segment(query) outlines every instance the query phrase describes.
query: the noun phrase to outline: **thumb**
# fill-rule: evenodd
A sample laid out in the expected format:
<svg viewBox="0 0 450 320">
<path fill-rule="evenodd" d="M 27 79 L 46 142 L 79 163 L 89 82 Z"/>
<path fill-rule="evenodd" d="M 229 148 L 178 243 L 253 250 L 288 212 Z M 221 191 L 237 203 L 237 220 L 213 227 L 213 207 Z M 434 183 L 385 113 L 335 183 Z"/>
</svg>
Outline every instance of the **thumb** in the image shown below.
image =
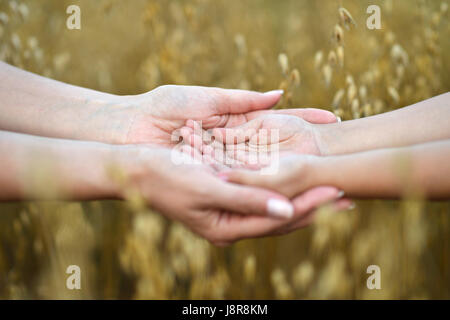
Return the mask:
<svg viewBox="0 0 450 320">
<path fill-rule="evenodd" d="M 260 173 L 260 171 L 254 170 L 236 169 L 238 170 L 229 170 L 219 173 L 219 176 L 222 180 L 242 185 L 253 186 L 260 187 L 266 189 L 274 189 L 274 186 L 272 182 L 274 180 L 267 176 Z"/>
<path fill-rule="evenodd" d="M 332 112 L 325 110 L 313 108 L 303 108 L 299 109 L 294 109 L 288 110 L 290 109 L 280 110 L 276 113 L 282 114 L 295 115 L 302 118 L 304 120 L 314 124 L 323 124 L 334 123 L 338 122 L 338 118 Z"/>
<path fill-rule="evenodd" d="M 272 110 L 258 111 L 252 112 L 246 115 L 247 119 L 251 120 L 264 115 L 273 114 L 286 115 L 295 116 L 301 118 L 306 121 L 315 124 L 323 124 L 334 123 L 338 122 L 338 119 L 332 112 L 325 110 L 313 108 L 300 108 L 296 109 L 288 109 Z"/>
<path fill-rule="evenodd" d="M 285 197 L 274 192 L 258 188 L 237 185 L 221 182 L 221 185 L 217 187 L 220 192 L 216 192 L 211 198 L 215 207 L 222 210 L 245 215 L 255 215 L 273 217 L 273 218 L 290 219 L 294 214 L 294 208 L 290 201 Z"/>
<path fill-rule="evenodd" d="M 274 107 L 278 102 L 283 94 L 283 90 L 276 90 L 264 93 L 261 93 L 253 91 L 231 89 L 209 88 L 215 99 L 216 115 L 233 114 L 242 114 L 254 111 L 268 109 Z"/>
</svg>

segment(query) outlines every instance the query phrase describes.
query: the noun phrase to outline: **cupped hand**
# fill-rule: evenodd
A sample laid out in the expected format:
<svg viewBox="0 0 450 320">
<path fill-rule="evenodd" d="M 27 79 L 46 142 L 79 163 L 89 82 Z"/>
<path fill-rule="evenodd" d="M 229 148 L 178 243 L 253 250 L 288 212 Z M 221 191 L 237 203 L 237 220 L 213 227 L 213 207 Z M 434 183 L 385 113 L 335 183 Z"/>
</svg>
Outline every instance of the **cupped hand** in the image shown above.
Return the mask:
<svg viewBox="0 0 450 320">
<path fill-rule="evenodd" d="M 227 156 L 241 162 L 248 163 L 251 154 L 256 155 L 264 153 L 277 152 L 279 157 L 294 154 L 322 155 L 321 144 L 315 131 L 316 125 L 306 121 L 301 118 L 287 114 L 268 114 L 253 119 L 242 125 L 231 128 L 217 128 L 212 131 L 216 141 L 222 142 L 225 146 Z"/>
<path fill-rule="evenodd" d="M 274 191 L 284 195 L 288 198 L 292 198 L 313 187 L 313 171 L 314 161 L 318 160 L 317 156 L 299 155 L 292 155 L 281 158 L 275 171 L 271 174 L 262 174 L 261 170 L 236 169 L 224 171 L 219 174 L 223 180 L 243 185 L 255 186 Z"/>
<path fill-rule="evenodd" d="M 321 164 L 326 163 L 327 158 L 310 155 L 290 155 L 280 159 L 279 163 L 273 169 L 269 174 L 262 174 L 261 169 L 257 170 L 239 169 L 226 170 L 219 173 L 219 176 L 226 181 L 243 185 L 258 187 L 277 192 L 291 199 L 310 189 L 320 186 Z"/>
<path fill-rule="evenodd" d="M 171 147 L 179 143 L 179 138 L 183 138 L 192 133 L 186 121 L 191 120 L 201 122 L 202 129 L 207 129 L 233 127 L 245 124 L 249 121 L 261 116 L 280 113 L 289 114 L 300 117 L 312 123 L 323 123 L 336 122 L 336 118 L 331 112 L 315 109 L 267 110 L 275 106 L 280 99 L 283 92 L 279 90 L 263 93 L 241 90 L 237 90 L 192 86 L 165 85 L 157 88 L 147 93 L 134 96 L 125 96 L 120 98 L 121 102 L 130 106 L 129 110 L 130 124 L 124 140 L 126 144 L 134 144 L 149 143 L 167 147 Z M 181 128 L 186 128 L 188 132 L 180 132 Z"/>
<path fill-rule="evenodd" d="M 162 148 L 139 147 L 125 147 L 127 151 L 125 159 L 125 167 L 130 182 L 140 193 L 151 206 L 172 219 L 180 221 L 196 233 L 217 245 L 226 245 L 244 238 L 250 238 L 282 234 L 304 226 L 309 222 L 312 212 L 321 204 L 331 202 L 338 198 L 339 192 L 336 188 L 330 187 L 315 188 L 310 190 L 291 202 L 285 197 L 275 192 L 256 187 L 244 186 L 228 183 L 222 180 L 213 169 L 195 159 L 195 150 L 185 147 L 179 150 L 170 150 Z"/>
</svg>

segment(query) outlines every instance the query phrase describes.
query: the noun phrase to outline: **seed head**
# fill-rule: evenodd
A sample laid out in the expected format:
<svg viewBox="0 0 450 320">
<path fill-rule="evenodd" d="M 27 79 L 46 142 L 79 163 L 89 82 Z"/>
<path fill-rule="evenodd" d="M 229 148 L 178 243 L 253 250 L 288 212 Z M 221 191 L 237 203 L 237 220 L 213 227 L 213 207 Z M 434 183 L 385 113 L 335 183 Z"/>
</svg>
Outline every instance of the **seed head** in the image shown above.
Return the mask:
<svg viewBox="0 0 450 320">
<path fill-rule="evenodd" d="M 344 38 L 344 32 L 341 26 L 337 24 L 336 26 L 335 24 L 334 30 L 333 37 L 335 41 L 339 44 L 341 44 L 343 42 Z"/>
<path fill-rule="evenodd" d="M 347 94 L 348 101 L 354 101 L 352 100 L 356 97 L 357 93 L 357 89 L 356 85 L 352 84 L 351 84 L 348 89 Z"/>
<path fill-rule="evenodd" d="M 337 56 L 336 54 L 333 50 L 329 52 L 328 59 L 328 63 L 333 67 L 337 65 Z"/>
<path fill-rule="evenodd" d="M 336 50 L 338 62 L 340 67 L 343 67 L 344 65 L 345 55 L 343 46 L 338 46 Z"/>
<path fill-rule="evenodd" d="M 289 67 L 289 63 L 287 55 L 283 53 L 281 53 L 280 55 L 279 53 L 278 60 L 279 64 L 282 70 L 283 74 L 287 75 L 288 73 Z"/>
<path fill-rule="evenodd" d="M 357 26 L 352 16 L 348 10 L 342 7 L 340 7 L 339 10 L 339 15 L 341 24 L 345 26 L 348 30 L 349 29 L 351 25 Z"/>
<path fill-rule="evenodd" d="M 332 80 L 333 75 L 333 71 L 330 65 L 328 64 L 326 64 L 323 68 L 322 70 L 325 82 L 327 86 L 329 86 Z"/>
<path fill-rule="evenodd" d="M 388 93 L 389 95 L 395 103 L 398 103 L 400 101 L 400 97 L 398 91 L 394 87 L 390 86 L 388 88 Z"/>
<path fill-rule="evenodd" d="M 334 109 L 337 109 L 339 106 L 341 102 L 341 101 L 345 94 L 345 90 L 343 89 L 341 89 L 337 91 L 333 99 L 333 103 L 332 104 Z"/>
<path fill-rule="evenodd" d="M 293 69 L 295 70 L 292 70 L 290 77 L 293 84 L 298 87 L 300 85 L 301 81 L 301 77 L 299 72 L 298 69 Z"/>
<path fill-rule="evenodd" d="M 314 59 L 314 65 L 316 69 L 319 69 L 321 67 L 323 60 L 323 51 L 319 51 L 317 52 L 316 53 Z"/>
</svg>

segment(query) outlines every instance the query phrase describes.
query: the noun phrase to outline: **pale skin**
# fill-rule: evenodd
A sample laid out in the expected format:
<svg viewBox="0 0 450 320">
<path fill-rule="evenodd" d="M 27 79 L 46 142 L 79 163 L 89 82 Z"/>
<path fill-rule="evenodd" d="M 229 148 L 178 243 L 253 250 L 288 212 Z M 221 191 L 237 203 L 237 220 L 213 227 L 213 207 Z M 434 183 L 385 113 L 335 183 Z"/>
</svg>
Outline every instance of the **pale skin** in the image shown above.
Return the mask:
<svg viewBox="0 0 450 320">
<path fill-rule="evenodd" d="M 272 176 L 263 176 L 251 171 L 239 170 L 222 173 L 223 177 L 229 181 L 277 190 L 288 197 L 292 197 L 306 189 L 321 184 L 332 185 L 344 191 L 347 196 L 357 198 L 399 198 L 410 192 L 416 192 L 430 199 L 450 199 L 450 128 L 448 120 L 450 116 L 450 94 L 447 93 L 415 105 L 373 117 L 334 124 L 316 125 L 308 124 L 299 119 L 279 115 L 259 118 L 235 129 L 215 129 L 225 142 L 235 135 L 242 142 L 232 146 L 231 150 L 241 150 L 240 156 L 244 158 L 251 148 L 257 149 L 262 147 L 258 135 L 261 128 L 278 126 L 280 131 L 280 149 L 291 155 L 281 160 L 279 172 Z M 314 137 L 314 143 L 304 143 L 301 138 L 306 133 Z M 303 151 L 309 147 L 309 156 L 295 154 Z M 251 133 L 246 135 L 242 133 L 250 129 Z M 278 143 L 269 140 L 268 144 Z"/>
<path fill-rule="evenodd" d="M 184 128 L 188 120 L 201 121 L 205 129 L 220 127 L 235 127 L 260 116 L 283 112 L 296 116 L 312 123 L 331 123 L 336 121 L 336 117 L 330 112 L 316 109 L 295 109 L 284 111 L 266 110 L 274 107 L 281 97 L 282 91 L 277 90 L 266 93 L 238 90 L 189 86 L 161 86 L 147 93 L 131 96 L 118 96 L 70 85 L 33 74 L 0 62 L 0 111 L 3 115 L 0 119 L 0 130 L 10 131 L 56 138 L 96 141 L 113 144 L 129 144 L 152 143 L 164 146 L 173 146 L 172 135 L 174 131 Z"/>
<path fill-rule="evenodd" d="M 338 200 L 334 205 L 337 211 L 348 208 L 350 204 L 348 200 L 343 199 L 335 187 L 320 187 L 309 190 L 292 201 L 276 192 L 258 188 L 229 184 L 220 179 L 211 167 L 195 161 L 189 155 L 191 150 L 181 153 L 157 146 L 143 145 L 114 145 L 92 142 L 56 139 L 0 131 L 0 164 L 3 169 L 0 173 L 0 200 L 43 199 L 89 200 L 96 199 L 126 199 L 129 190 L 135 190 L 154 208 L 170 218 L 181 222 L 198 234 L 215 244 L 221 246 L 245 238 L 284 234 L 309 224 L 315 209 L 322 204 Z M 118 170 L 126 179 L 125 188 L 111 175 L 110 170 Z M 281 212 L 271 210 L 269 203 L 274 200 L 286 205 Z M 193 160 L 185 164 L 174 164 L 173 155 Z M 286 215 L 286 206 L 293 206 L 290 215 Z"/>
<path fill-rule="evenodd" d="M 337 210 L 347 209 L 350 205 L 337 188 L 321 186 L 310 190 L 291 200 L 275 192 L 257 188 L 239 187 L 226 183 L 218 177 L 213 168 L 204 164 L 172 165 L 170 149 L 179 143 L 173 140 L 173 131 L 181 131 L 183 137 L 192 136 L 189 121 L 201 121 L 204 129 L 238 126 L 260 116 L 276 114 L 275 110 L 268 110 L 278 102 L 283 92 L 275 91 L 266 93 L 198 87 L 164 86 L 144 94 L 133 96 L 117 96 L 66 84 L 29 73 L 0 62 L 0 113 L 0 164 L 4 169 L 0 175 L 0 200 L 40 199 L 48 196 L 43 187 L 27 180 L 34 168 L 30 160 L 38 160 L 53 168 L 43 176 L 50 181 L 57 177 L 51 198 L 78 200 L 124 198 L 123 192 L 105 172 L 105 167 L 114 164 L 122 170 L 129 181 L 144 197 L 150 205 L 169 217 L 181 221 L 194 231 L 217 245 L 224 245 L 240 239 L 286 233 L 310 223 L 314 210 L 322 204 L 332 202 Z M 314 109 L 282 111 L 315 123 L 334 123 L 336 119 L 330 112 Z M 197 151 L 184 146 L 182 151 L 194 155 Z"/>
</svg>

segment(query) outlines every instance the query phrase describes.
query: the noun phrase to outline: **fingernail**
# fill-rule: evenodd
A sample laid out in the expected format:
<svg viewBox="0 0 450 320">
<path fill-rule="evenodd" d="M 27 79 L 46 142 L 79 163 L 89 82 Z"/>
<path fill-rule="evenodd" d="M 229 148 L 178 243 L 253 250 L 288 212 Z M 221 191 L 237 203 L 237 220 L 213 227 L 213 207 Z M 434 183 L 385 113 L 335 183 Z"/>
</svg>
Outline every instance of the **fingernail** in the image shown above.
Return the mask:
<svg viewBox="0 0 450 320">
<path fill-rule="evenodd" d="M 345 193 L 344 191 L 339 191 L 338 195 L 337 196 L 338 199 L 340 199 L 344 197 Z"/>
<path fill-rule="evenodd" d="M 264 93 L 264 95 L 282 95 L 284 94 L 284 90 L 280 89 L 279 90 L 275 90 Z"/>
<path fill-rule="evenodd" d="M 294 208 L 293 207 L 290 203 L 277 199 L 269 199 L 267 203 L 267 210 L 269 215 L 273 217 L 289 219 L 293 216 L 294 212 Z"/>
</svg>

